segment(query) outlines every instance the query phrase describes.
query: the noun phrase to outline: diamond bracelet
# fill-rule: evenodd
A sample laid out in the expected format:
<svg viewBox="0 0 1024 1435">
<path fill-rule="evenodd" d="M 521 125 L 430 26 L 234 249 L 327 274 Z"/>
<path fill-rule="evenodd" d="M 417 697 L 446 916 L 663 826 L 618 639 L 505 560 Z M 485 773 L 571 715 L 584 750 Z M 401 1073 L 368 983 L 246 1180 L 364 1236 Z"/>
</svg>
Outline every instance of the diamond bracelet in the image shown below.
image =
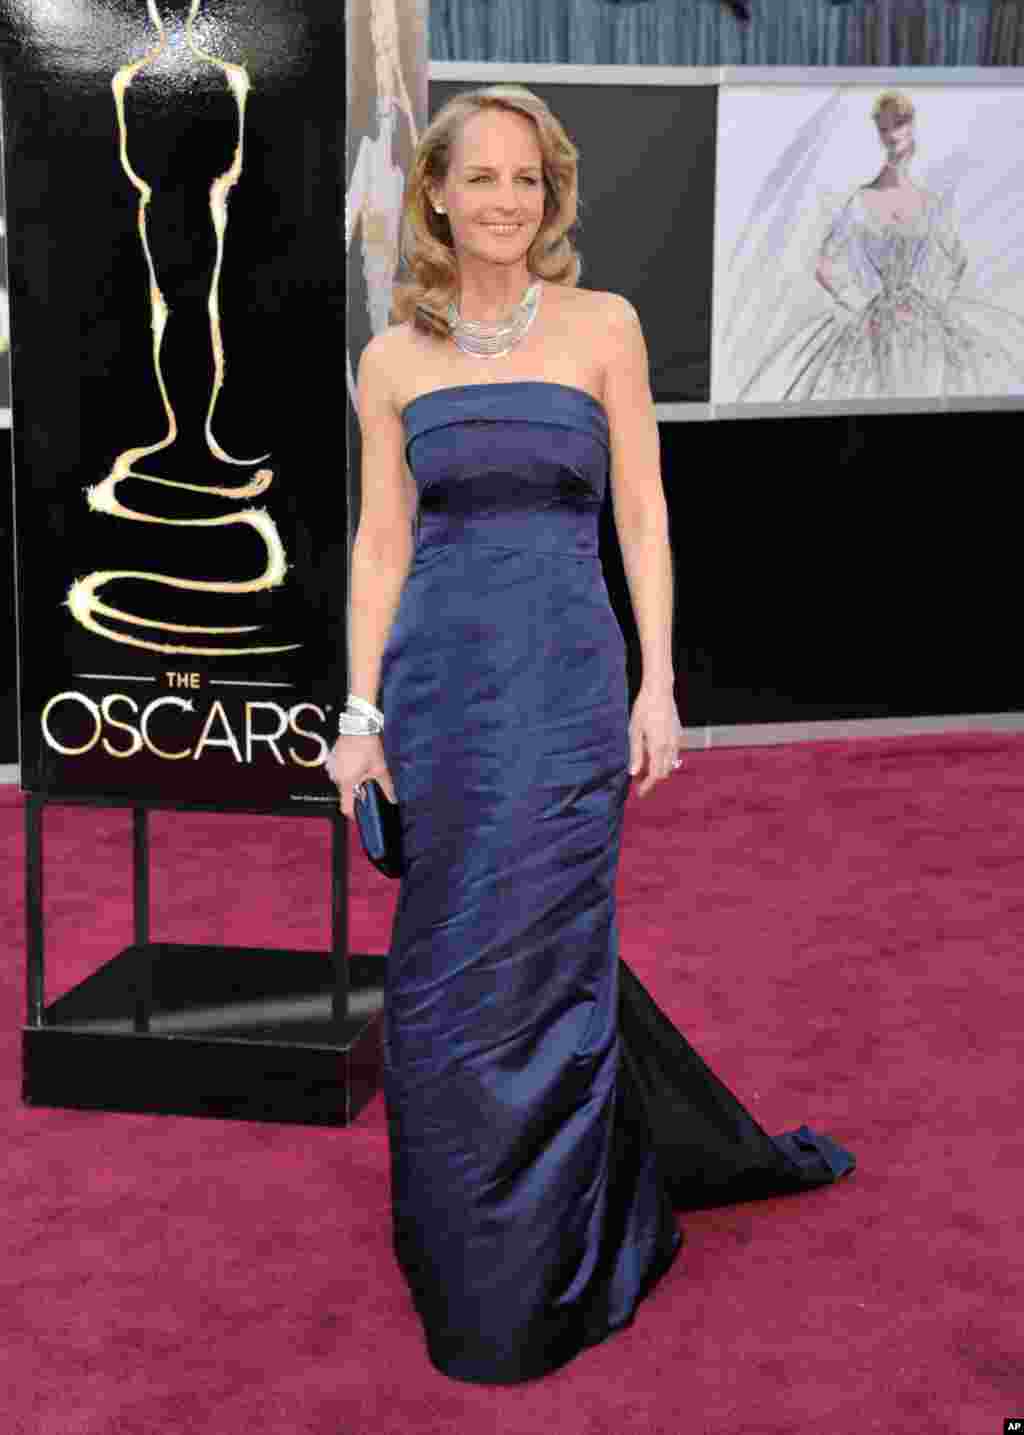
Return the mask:
<svg viewBox="0 0 1024 1435">
<path fill-rule="evenodd" d="M 338 727 L 339 734 L 348 735 L 379 735 L 383 730 L 384 720 L 382 712 L 372 704 L 352 694 L 349 694 L 345 710 L 339 714 Z"/>
</svg>

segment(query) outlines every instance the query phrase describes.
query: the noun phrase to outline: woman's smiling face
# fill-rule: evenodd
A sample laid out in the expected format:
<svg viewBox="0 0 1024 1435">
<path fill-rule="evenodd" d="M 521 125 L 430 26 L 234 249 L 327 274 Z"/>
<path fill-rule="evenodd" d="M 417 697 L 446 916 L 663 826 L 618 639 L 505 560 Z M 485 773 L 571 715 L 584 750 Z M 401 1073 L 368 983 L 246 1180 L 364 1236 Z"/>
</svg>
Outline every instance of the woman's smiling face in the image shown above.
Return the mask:
<svg viewBox="0 0 1024 1435">
<path fill-rule="evenodd" d="M 492 109 L 476 114 L 465 122 L 456 140 L 448 175 L 435 197 L 447 212 L 456 253 L 460 259 L 465 255 L 503 265 L 521 263 L 543 221 L 545 196 L 542 154 L 536 127 L 527 117 L 505 110 Z"/>
</svg>

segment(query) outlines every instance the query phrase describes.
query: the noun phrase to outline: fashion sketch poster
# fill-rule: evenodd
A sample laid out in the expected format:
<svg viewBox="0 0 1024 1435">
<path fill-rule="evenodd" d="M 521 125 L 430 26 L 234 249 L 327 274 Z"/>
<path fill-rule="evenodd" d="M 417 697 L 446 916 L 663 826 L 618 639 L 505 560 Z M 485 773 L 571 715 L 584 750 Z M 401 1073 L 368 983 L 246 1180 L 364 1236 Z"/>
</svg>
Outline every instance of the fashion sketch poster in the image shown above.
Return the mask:
<svg viewBox="0 0 1024 1435">
<path fill-rule="evenodd" d="M 991 399 L 1024 395 L 1024 89 L 1014 86 L 862 84 L 830 87 L 811 84 L 725 88 L 720 96 L 714 314 L 713 402 L 720 404 L 857 401 Z"/>
</svg>

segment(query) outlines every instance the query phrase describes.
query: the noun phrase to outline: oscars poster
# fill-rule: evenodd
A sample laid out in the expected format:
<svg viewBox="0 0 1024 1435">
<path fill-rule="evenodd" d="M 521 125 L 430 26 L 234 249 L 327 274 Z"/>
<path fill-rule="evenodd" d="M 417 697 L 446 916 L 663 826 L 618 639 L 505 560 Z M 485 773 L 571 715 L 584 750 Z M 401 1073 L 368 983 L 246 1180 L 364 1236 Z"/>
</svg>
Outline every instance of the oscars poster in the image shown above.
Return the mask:
<svg viewBox="0 0 1024 1435">
<path fill-rule="evenodd" d="M 27 792 L 279 809 L 337 801 L 322 769 L 346 686 L 347 531 L 345 329 L 342 221 L 345 47 L 343 10 L 331 0 L 261 0 L 241 8 L 216 0 L 144 0 L 115 10 L 87 0 L 71 5 L 0 4 L 12 368 L 21 783 Z"/>
</svg>

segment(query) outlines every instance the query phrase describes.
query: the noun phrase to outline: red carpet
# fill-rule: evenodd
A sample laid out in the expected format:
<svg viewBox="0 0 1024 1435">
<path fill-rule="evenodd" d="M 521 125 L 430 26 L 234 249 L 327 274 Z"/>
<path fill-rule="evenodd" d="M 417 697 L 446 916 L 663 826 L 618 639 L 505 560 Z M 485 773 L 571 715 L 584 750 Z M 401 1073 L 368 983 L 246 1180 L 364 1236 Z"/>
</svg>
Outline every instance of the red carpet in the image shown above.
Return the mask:
<svg viewBox="0 0 1024 1435">
<path fill-rule="evenodd" d="M 677 1217 L 687 1236 L 677 1263 L 628 1328 L 542 1381 L 512 1388 L 459 1385 L 434 1372 L 390 1251 L 386 1129 L 380 1094 L 349 1129 L 329 1129 L 27 1108 L 20 1101 L 20 1031 L 25 1018 L 23 797 L 0 787 L 0 828 L 5 860 L 2 1066 L 5 1163 L 2 1273 L 4 1435 L 684 1435 L 1001 1435 L 1005 1416 L 1024 1416 L 1022 1058 L 1024 1054 L 1024 736 L 952 735 L 696 752 L 646 799 L 629 798 L 619 887 L 622 954 L 676 1024 L 771 1134 L 809 1122 L 855 1152 L 858 1171 L 832 1189 Z M 152 939 L 327 949 L 328 828 L 318 820 L 152 812 Z M 44 812 L 48 1002 L 130 942 L 131 811 L 51 806 Z M 370 868 L 353 842 L 352 950 L 385 951 L 396 887 Z"/>
</svg>

